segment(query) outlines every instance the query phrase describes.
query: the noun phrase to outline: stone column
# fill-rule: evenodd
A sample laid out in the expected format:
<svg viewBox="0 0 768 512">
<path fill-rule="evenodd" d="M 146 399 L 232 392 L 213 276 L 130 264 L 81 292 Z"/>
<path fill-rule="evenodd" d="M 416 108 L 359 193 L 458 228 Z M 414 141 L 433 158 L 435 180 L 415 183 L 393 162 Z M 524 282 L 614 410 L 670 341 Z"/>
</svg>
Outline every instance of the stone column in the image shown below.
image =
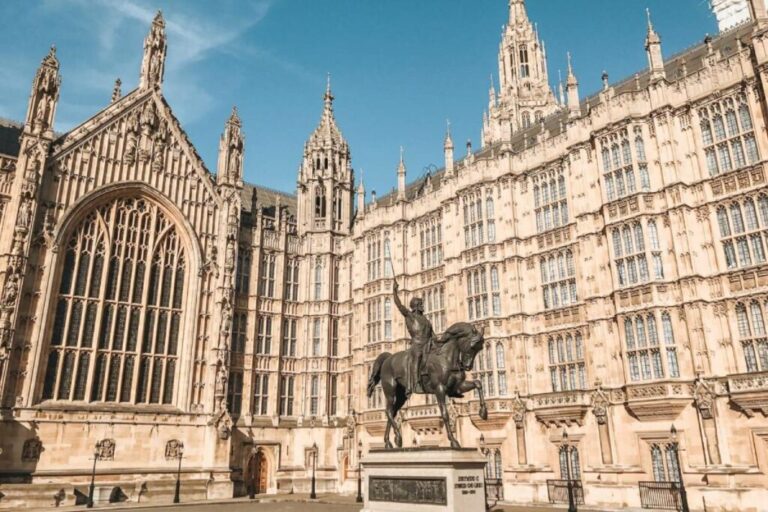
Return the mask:
<svg viewBox="0 0 768 512">
<path fill-rule="evenodd" d="M 515 399 L 515 402 L 513 406 L 513 417 L 515 424 L 518 459 L 518 465 L 527 465 L 527 454 L 525 438 L 525 423 L 526 407 L 525 403 L 518 394 Z"/>
<path fill-rule="evenodd" d="M 609 465 L 613 464 L 613 460 L 611 446 L 610 431 L 608 423 L 608 408 L 610 403 L 606 394 L 598 381 L 597 388 L 592 397 L 593 411 L 598 424 L 598 430 L 602 460 L 603 464 Z"/>
<path fill-rule="evenodd" d="M 702 440 L 708 464 L 721 464 L 721 459 L 717 431 L 717 426 L 715 418 L 715 401 L 716 395 L 712 384 L 699 376 L 694 383 L 694 398 L 701 424 Z"/>
</svg>

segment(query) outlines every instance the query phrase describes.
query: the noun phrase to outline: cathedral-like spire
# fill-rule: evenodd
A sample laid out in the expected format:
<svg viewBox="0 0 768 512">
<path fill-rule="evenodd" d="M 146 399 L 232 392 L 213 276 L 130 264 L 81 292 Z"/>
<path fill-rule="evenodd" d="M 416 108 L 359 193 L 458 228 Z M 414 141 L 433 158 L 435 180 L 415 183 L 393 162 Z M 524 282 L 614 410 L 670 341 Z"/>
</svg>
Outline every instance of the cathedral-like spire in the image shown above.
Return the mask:
<svg viewBox="0 0 768 512">
<path fill-rule="evenodd" d="M 330 73 L 327 76 L 327 81 L 326 90 L 324 96 L 324 106 L 320 123 L 309 139 L 309 144 L 319 146 L 346 147 L 346 143 L 338 126 L 335 119 L 333 107 L 334 98 L 331 87 L 331 78 Z"/>
<path fill-rule="evenodd" d="M 141 70 L 140 83 L 140 88 L 160 87 L 163 79 L 167 45 L 165 30 L 165 22 L 161 11 L 158 11 L 152 23 L 148 34 L 144 43 L 144 52 Z"/>
<path fill-rule="evenodd" d="M 48 54 L 44 57 L 33 81 L 27 113 L 25 127 L 28 130 L 37 135 L 44 134 L 52 134 L 55 110 L 58 102 L 61 79 L 59 75 L 59 62 L 56 56 L 56 46 L 51 46 Z"/>
<path fill-rule="evenodd" d="M 645 47 L 648 57 L 651 83 L 666 78 L 661 45 L 661 39 L 654 29 L 651 18 L 650 9 L 646 9 L 647 19 L 647 34 L 645 43 Z"/>
<path fill-rule="evenodd" d="M 509 139 L 513 133 L 531 126 L 534 120 L 543 118 L 554 112 L 558 107 L 556 99 L 549 84 L 545 50 L 537 27 L 529 20 L 523 0 L 509 0 L 509 23 L 503 27 L 498 59 L 499 80 L 498 87 L 494 87 L 494 98 L 489 98 L 488 120 L 483 127 L 483 145 Z"/>
<path fill-rule="evenodd" d="M 364 182 L 363 171 L 361 168 L 361 174 L 360 181 L 357 188 L 357 218 L 361 219 L 364 217 L 365 209 L 365 191 Z"/>
<path fill-rule="evenodd" d="M 225 125 L 220 141 L 217 171 L 217 182 L 220 184 L 237 185 L 242 183 L 243 165 L 244 138 L 241 130 L 242 126 L 238 113 L 237 108 L 233 107 L 231 114 Z"/>
</svg>

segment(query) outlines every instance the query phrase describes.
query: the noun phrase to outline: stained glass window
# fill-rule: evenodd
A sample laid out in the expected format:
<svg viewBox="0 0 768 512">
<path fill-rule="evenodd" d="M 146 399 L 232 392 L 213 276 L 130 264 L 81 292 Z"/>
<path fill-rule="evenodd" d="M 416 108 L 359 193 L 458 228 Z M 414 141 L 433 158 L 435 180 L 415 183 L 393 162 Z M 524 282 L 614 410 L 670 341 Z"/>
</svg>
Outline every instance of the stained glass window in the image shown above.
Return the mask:
<svg viewBox="0 0 768 512">
<path fill-rule="evenodd" d="M 136 403 L 172 403 L 180 337 L 186 264 L 184 247 L 173 224 L 161 208 L 144 198 L 128 197 L 118 199 L 91 212 L 69 236 L 63 258 L 58 298 L 53 315 L 53 325 L 42 399 Z"/>
</svg>

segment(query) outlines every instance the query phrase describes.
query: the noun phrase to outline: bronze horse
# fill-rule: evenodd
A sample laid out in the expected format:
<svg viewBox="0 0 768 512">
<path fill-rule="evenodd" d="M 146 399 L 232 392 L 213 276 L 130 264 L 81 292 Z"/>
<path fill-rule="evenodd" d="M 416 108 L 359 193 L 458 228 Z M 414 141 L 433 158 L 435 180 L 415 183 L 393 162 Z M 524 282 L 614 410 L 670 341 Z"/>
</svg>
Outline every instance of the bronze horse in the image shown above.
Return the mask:
<svg viewBox="0 0 768 512">
<path fill-rule="evenodd" d="M 464 393 L 474 390 L 478 391 L 480 406 L 479 414 L 482 419 L 487 419 L 487 410 L 480 381 L 466 381 L 466 371 L 472 370 L 476 354 L 484 347 L 483 329 L 479 330 L 469 323 L 460 322 L 451 326 L 435 344 L 431 351 L 424 354 L 424 370 L 419 377 L 422 393 L 435 395 L 438 403 L 443 424 L 452 448 L 460 448 L 460 444 L 455 438 L 449 426 L 449 418 L 446 406 L 446 398 L 462 398 Z M 393 354 L 383 353 L 378 356 L 373 366 L 367 387 L 368 397 L 372 396 L 376 386 L 380 381 L 386 400 L 387 424 L 384 435 L 385 446 L 388 450 L 393 448 L 390 438 L 390 429 L 395 428 L 395 442 L 398 447 L 402 447 L 402 433 L 394 418 L 407 400 L 405 384 L 412 354 L 410 349 Z"/>
</svg>

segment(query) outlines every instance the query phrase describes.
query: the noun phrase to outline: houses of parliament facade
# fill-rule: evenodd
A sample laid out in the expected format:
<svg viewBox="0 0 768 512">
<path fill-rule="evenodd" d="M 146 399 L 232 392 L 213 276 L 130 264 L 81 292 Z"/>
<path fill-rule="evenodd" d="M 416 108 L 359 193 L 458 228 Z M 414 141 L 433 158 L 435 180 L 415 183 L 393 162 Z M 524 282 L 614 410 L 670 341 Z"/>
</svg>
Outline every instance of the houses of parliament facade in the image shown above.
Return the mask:
<svg viewBox="0 0 768 512">
<path fill-rule="evenodd" d="M 489 419 L 480 420 L 475 395 L 450 403 L 450 426 L 464 446 L 482 449 L 488 459 L 486 476 L 500 482 L 505 502 L 547 503 L 547 480 L 564 479 L 568 470 L 581 482 L 587 506 L 640 507 L 638 482 L 685 480 L 692 509 L 759 510 L 768 496 L 768 191 L 766 187 L 768 54 L 768 15 L 762 1 L 751 0 L 751 20 L 666 60 L 650 17 L 644 46 L 649 66 L 618 84 L 603 76 L 603 89 L 589 98 L 580 97 L 575 66 L 558 92 L 549 87 L 546 52 L 521 0 L 510 0 L 509 19 L 501 34 L 497 87 L 491 86 L 480 147 L 456 154 L 450 131 L 445 135 L 445 167 L 409 183 L 402 158 L 393 193 L 377 198 L 354 176 L 349 147 L 335 121 L 330 84 L 325 94 L 320 123 L 303 147 L 295 194 L 274 191 L 243 182 L 243 125 L 235 109 L 224 125 L 215 174 L 202 162 L 162 94 L 167 45 L 164 19 L 158 13 L 144 42 L 139 87 L 123 95 L 117 83 L 109 105 L 65 134 L 54 131 L 61 70 L 54 48 L 43 60 L 33 81 L 25 120 L 0 123 L 0 507 L 76 502 L 86 491 L 95 463 L 97 500 L 168 501 L 180 462 L 182 500 L 223 498 L 254 493 L 308 492 L 314 462 L 319 492 L 354 493 L 360 454 L 383 446 L 384 417 L 382 392 L 365 395 L 371 365 L 378 354 L 408 348 L 405 326 L 393 303 L 393 282 L 399 281 L 403 301 L 419 296 L 438 334 L 456 320 L 484 326 L 486 342 L 471 372 L 488 397 Z M 416 394 L 399 416 L 407 446 L 445 445 L 437 404 Z M 564 431 L 573 450 L 569 463 L 561 457 Z"/>
</svg>

